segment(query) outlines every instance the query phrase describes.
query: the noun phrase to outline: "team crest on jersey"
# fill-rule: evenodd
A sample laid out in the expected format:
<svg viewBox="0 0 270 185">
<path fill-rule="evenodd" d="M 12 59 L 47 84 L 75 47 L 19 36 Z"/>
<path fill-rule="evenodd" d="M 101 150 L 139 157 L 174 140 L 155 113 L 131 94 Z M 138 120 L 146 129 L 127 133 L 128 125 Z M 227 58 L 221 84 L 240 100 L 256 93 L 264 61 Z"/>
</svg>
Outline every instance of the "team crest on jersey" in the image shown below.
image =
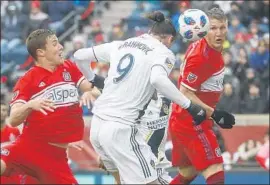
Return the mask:
<svg viewBox="0 0 270 185">
<path fill-rule="evenodd" d="M 173 64 L 172 63 L 169 59 L 170 58 L 166 58 L 166 59 L 165 63 L 168 68 L 171 69 L 173 68 Z"/>
<path fill-rule="evenodd" d="M 150 163 L 153 168 L 155 169 L 155 164 L 154 160 L 151 159 Z"/>
<path fill-rule="evenodd" d="M 191 83 L 194 83 L 197 79 L 197 75 L 194 74 L 190 72 L 187 77 L 187 81 Z"/>
<path fill-rule="evenodd" d="M 19 94 L 19 90 L 18 90 L 14 92 L 13 91 L 12 97 L 12 101 L 16 99 L 17 98 Z"/>
<path fill-rule="evenodd" d="M 65 71 L 63 73 L 63 77 L 65 81 L 71 81 L 71 76 L 69 72 Z"/>
<path fill-rule="evenodd" d="M 8 149 L 2 148 L 1 149 L 1 155 L 8 156 L 10 152 L 9 151 Z"/>
<path fill-rule="evenodd" d="M 170 114 L 169 113 L 169 108 L 165 103 L 163 106 L 163 110 L 166 115 Z"/>
</svg>

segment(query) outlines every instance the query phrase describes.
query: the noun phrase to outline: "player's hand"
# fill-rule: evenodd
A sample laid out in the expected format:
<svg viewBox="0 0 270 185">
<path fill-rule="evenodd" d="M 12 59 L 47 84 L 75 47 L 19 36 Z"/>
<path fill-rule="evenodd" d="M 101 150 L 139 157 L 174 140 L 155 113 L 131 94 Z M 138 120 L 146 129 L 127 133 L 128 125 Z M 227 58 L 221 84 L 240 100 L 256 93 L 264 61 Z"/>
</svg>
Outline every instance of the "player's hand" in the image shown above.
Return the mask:
<svg viewBox="0 0 270 185">
<path fill-rule="evenodd" d="M 73 142 L 68 144 L 69 149 L 70 148 L 74 148 L 80 151 L 83 150 L 85 144 L 84 141 L 80 140 L 80 141 Z"/>
<path fill-rule="evenodd" d="M 30 100 L 29 103 L 29 107 L 34 110 L 39 111 L 45 115 L 49 114 L 46 112 L 54 112 L 54 110 L 56 107 L 54 106 L 54 102 L 52 100 L 46 99 L 36 99 L 34 100 Z"/>
<path fill-rule="evenodd" d="M 93 98 L 92 92 L 91 91 L 87 91 L 86 93 L 85 91 L 81 97 L 80 102 L 80 107 L 84 105 L 85 107 L 86 105 L 89 110 L 91 106 L 89 105 L 91 105 L 91 101 Z"/>
<path fill-rule="evenodd" d="M 190 106 L 186 109 L 191 115 L 193 118 L 194 124 L 197 125 L 198 125 L 206 119 L 206 112 L 203 108 L 198 105 L 194 104 L 191 102 Z"/>
<path fill-rule="evenodd" d="M 221 128 L 226 129 L 231 129 L 235 123 L 235 117 L 231 114 L 225 111 L 221 110 L 214 110 L 213 115 L 212 113 L 211 118 L 213 118 L 213 119 Z"/>
</svg>

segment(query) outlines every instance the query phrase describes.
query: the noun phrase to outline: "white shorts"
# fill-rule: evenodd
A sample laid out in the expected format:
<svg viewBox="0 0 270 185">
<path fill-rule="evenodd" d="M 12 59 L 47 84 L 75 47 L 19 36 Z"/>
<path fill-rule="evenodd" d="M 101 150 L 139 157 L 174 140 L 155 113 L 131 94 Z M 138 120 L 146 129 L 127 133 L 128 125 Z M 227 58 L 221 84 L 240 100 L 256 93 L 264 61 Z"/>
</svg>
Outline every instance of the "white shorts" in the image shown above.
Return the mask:
<svg viewBox="0 0 270 185">
<path fill-rule="evenodd" d="M 127 184 L 146 184 L 157 180 L 157 172 L 155 168 L 155 161 L 157 160 L 153 154 L 150 147 L 144 140 L 141 134 L 135 126 L 127 125 L 117 122 L 103 120 L 96 116 L 93 116 L 90 132 L 90 140 L 95 150 L 100 156 L 105 166 L 109 172 L 113 172 L 118 170 L 121 178 L 122 183 Z"/>
</svg>

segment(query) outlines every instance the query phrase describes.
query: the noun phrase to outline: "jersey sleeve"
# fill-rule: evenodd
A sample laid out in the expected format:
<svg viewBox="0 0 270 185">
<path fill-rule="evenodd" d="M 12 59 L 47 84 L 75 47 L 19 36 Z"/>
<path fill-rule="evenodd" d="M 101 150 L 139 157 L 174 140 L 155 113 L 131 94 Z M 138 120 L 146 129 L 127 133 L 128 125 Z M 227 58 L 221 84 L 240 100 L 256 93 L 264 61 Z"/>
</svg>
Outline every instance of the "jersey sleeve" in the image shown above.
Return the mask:
<svg viewBox="0 0 270 185">
<path fill-rule="evenodd" d="M 14 105 L 16 103 L 25 103 L 30 100 L 31 96 L 31 85 L 30 81 L 27 80 L 28 76 L 23 76 L 18 80 L 13 89 L 11 103 L 10 101 L 10 106 Z"/>
<path fill-rule="evenodd" d="M 173 68 L 176 61 L 176 59 L 173 53 L 162 53 L 164 54 L 159 54 L 159 55 L 154 57 L 153 62 L 153 63 L 152 67 L 158 65 L 164 68 L 164 69 L 167 73 L 168 77 L 171 72 Z"/>
<path fill-rule="evenodd" d="M 181 85 L 193 91 L 197 91 L 202 83 L 211 76 L 211 73 L 208 72 L 209 70 L 204 62 L 203 58 L 199 55 L 194 55 L 192 56 L 187 58 L 183 66 L 182 73 L 182 78 Z"/>
<path fill-rule="evenodd" d="M 66 61 L 67 63 L 70 67 L 71 73 L 72 77 L 71 77 L 72 79 L 75 83 L 77 88 L 79 87 L 82 81 L 86 79 L 81 72 L 75 63 L 71 61 Z M 90 69 L 90 66 L 89 67 Z"/>
<path fill-rule="evenodd" d="M 110 62 L 110 57 L 111 53 L 115 47 L 119 47 L 123 42 L 124 41 L 114 41 L 112 42 L 103 44 L 95 46 L 92 47 L 93 53 L 95 58 L 97 62 Z"/>
</svg>

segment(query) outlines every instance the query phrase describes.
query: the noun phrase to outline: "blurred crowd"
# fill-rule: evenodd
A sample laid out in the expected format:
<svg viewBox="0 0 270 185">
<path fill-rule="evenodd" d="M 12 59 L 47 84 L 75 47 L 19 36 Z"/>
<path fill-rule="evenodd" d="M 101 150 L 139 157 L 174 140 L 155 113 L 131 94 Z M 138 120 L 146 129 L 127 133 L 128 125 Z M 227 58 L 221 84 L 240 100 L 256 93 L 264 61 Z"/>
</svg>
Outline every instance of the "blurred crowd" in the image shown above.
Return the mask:
<svg viewBox="0 0 270 185">
<path fill-rule="evenodd" d="M 144 19 L 144 15 L 148 12 L 156 10 L 161 10 L 166 16 L 170 18 L 178 30 L 178 17 L 186 10 L 190 8 L 197 8 L 206 11 L 213 7 L 221 7 L 228 16 L 228 36 L 224 46 L 223 54 L 226 68 L 226 72 L 224 82 L 224 91 L 220 101 L 217 107 L 234 113 L 247 114 L 260 114 L 269 112 L 269 1 L 248 1 L 240 0 L 238 1 L 199 1 L 159 1 L 133 1 L 136 8 L 132 11 L 130 16 L 121 18 L 118 23 L 111 25 L 110 32 L 104 32 L 102 25 L 98 18 L 102 16 L 102 11 L 98 12 L 98 16 L 94 16 L 90 13 L 86 18 L 80 20 L 77 33 L 66 38 L 62 43 L 71 42 L 72 46 L 66 53 L 66 57 L 72 59 L 73 53 L 79 48 L 92 46 L 115 40 L 123 40 L 130 37 L 139 35 L 146 32 L 151 24 L 148 20 Z M 63 23 L 65 16 L 72 11 L 74 11 L 81 16 L 88 7 L 91 1 L 65 1 L 61 0 L 51 1 L 34 1 L 1 1 L 1 83 L 6 87 L 1 89 L 5 94 L 11 90 L 18 76 L 20 76 L 20 68 L 15 67 L 24 63 L 28 56 L 24 43 L 27 36 L 31 31 L 40 28 L 48 28 L 54 30 L 58 36 L 64 33 L 74 23 L 73 19 Z M 180 66 L 183 61 L 184 56 L 188 43 L 179 35 L 176 40 L 171 49 L 177 56 L 177 62 L 170 76 L 172 81 L 176 84 L 178 79 Z M 91 67 L 95 70 L 95 72 L 106 77 L 109 65 L 101 63 L 92 63 Z M 106 10 L 110 9 L 110 3 L 117 3 L 111 0 L 104 4 Z M 11 73 L 9 69 L 16 69 L 16 73 Z M 84 114 L 90 114 L 86 110 Z"/>
</svg>

